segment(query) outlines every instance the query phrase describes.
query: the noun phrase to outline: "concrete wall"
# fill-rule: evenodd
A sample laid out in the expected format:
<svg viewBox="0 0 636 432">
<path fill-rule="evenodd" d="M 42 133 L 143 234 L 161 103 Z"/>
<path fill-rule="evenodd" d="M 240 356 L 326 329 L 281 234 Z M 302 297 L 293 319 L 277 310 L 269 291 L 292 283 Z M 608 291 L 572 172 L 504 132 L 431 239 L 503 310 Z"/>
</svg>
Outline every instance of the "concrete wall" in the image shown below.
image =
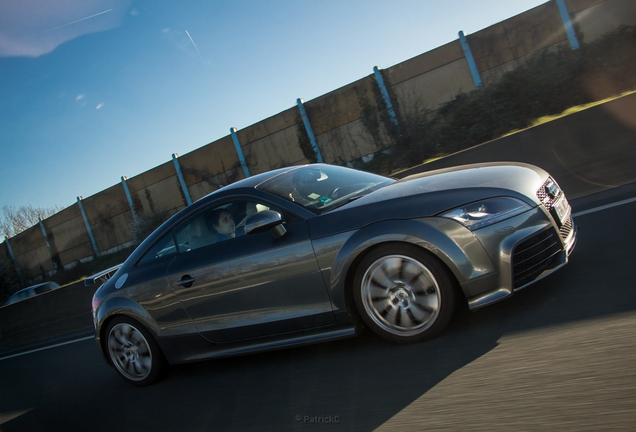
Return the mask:
<svg viewBox="0 0 636 432">
<path fill-rule="evenodd" d="M 386 108 L 374 76 L 370 75 L 315 99 L 305 102 L 305 107 L 324 161 L 333 164 L 344 164 L 371 156 L 393 144 L 387 121 Z M 475 86 L 459 39 L 381 71 L 399 120 L 406 121 L 415 119 L 451 100 L 459 93 L 475 90 Z M 537 52 L 569 47 L 556 4 L 553 0 L 466 37 L 485 86 L 495 81 L 504 73 L 517 67 Z M 315 157 L 297 107 L 293 107 L 236 132 L 251 175 L 282 167 L 311 162 Z M 188 192 L 194 201 L 224 185 L 240 180 L 244 175 L 232 138 L 228 135 L 180 157 L 179 161 Z M 82 201 L 98 247 L 101 252 L 114 250 L 133 241 L 130 229 L 133 218 L 122 184 L 118 184 Z M 179 182 L 173 161 L 168 162 L 129 179 L 127 183 L 131 194 L 135 211 L 140 216 L 158 214 L 164 219 L 186 206 L 185 192 Z M 565 0 L 580 38 L 589 42 L 622 25 L 636 25 L 636 0 Z M 63 265 L 70 265 L 79 260 L 90 259 L 94 254 L 79 207 L 75 204 L 44 221 L 53 251 Z M 53 269 L 53 264 L 38 226 L 11 238 L 18 265 L 27 280 Z"/>
<path fill-rule="evenodd" d="M 243 178 L 244 176 L 239 160 L 230 136 L 227 136 L 223 138 L 200 148 L 180 157 L 179 159 L 183 175 L 193 202 L 218 189 L 220 186 L 227 185 Z"/>
<path fill-rule="evenodd" d="M 54 270 L 53 263 L 43 234 L 39 225 L 35 225 L 17 236 L 11 239 L 11 246 L 23 278 L 30 279 Z"/>
<path fill-rule="evenodd" d="M 453 99 L 457 94 L 474 90 L 475 86 L 459 40 L 450 43 L 389 68 L 383 71 L 390 85 L 390 91 L 394 96 L 397 107 L 403 120 L 409 120 L 422 115 L 428 110 L 434 110 L 444 103 Z"/>
<path fill-rule="evenodd" d="M 12 262 L 11 261 L 11 258 L 9 252 L 6 242 L 4 242 L 2 247 L 0 247 L 0 260 L 2 260 L 8 263 Z"/>
<path fill-rule="evenodd" d="M 466 37 L 484 85 L 495 82 L 504 74 L 521 65 L 537 52 L 570 47 L 555 1 L 551 1 L 508 19 Z M 475 86 L 460 44 L 457 40 L 384 70 L 389 83 L 390 90 L 403 120 L 410 120 L 425 114 L 427 110 L 434 110 L 460 93 L 474 90 Z M 582 42 L 590 42 L 623 25 L 636 25 L 636 3 L 632 0 L 567 0 L 566 4 Z"/>
<path fill-rule="evenodd" d="M 62 266 L 66 266 L 93 255 L 93 251 L 87 231 L 78 205 L 76 203 L 71 206 L 55 214 L 44 220 L 44 224 L 49 238 L 53 253 L 57 255 Z M 11 240 L 16 239 L 21 235 L 17 235 Z"/>
<path fill-rule="evenodd" d="M 148 171 L 128 179 L 127 183 L 134 204 L 135 210 L 138 214 L 161 214 L 172 215 L 187 205 L 179 183 L 175 167 L 172 161 L 169 161 Z"/>
<path fill-rule="evenodd" d="M 369 76 L 310 101 L 304 104 L 325 163 L 341 165 L 373 153 L 392 143 L 383 127 L 372 131 L 365 124 L 365 120 L 378 122 L 378 112 L 380 108 L 376 97 L 375 78 Z M 378 134 L 376 140 L 373 136 L 374 132 Z"/>
<path fill-rule="evenodd" d="M 83 200 L 83 205 L 93 233 L 97 247 L 100 252 L 108 251 L 116 248 L 133 240 L 130 230 L 130 225 L 133 221 L 133 217 L 122 184 L 117 184 L 97 194 Z"/>
<path fill-rule="evenodd" d="M 573 22 L 584 42 L 590 42 L 614 30 L 622 25 L 627 25 L 631 26 L 636 25 L 636 3 L 632 0 L 566 0 L 566 4 L 571 15 Z"/>
<path fill-rule="evenodd" d="M 563 24 L 559 15 L 557 5 L 553 2 L 549 2 L 502 22 L 489 27 L 467 37 L 485 86 L 495 81 L 505 73 L 515 68 L 536 52 L 546 49 L 567 46 L 567 38 Z"/>
<path fill-rule="evenodd" d="M 265 172 L 272 169 L 306 163 L 310 162 L 299 145 L 298 139 L 301 121 L 297 108 L 291 108 L 237 132 L 238 138 L 250 172 L 253 175 Z"/>
</svg>

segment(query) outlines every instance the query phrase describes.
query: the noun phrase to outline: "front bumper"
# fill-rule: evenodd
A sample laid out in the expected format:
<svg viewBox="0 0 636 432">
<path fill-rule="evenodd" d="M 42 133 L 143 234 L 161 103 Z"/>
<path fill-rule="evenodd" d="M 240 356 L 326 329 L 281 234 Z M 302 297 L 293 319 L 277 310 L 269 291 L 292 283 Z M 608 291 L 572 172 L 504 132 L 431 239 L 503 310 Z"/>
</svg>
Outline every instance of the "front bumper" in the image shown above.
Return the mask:
<svg viewBox="0 0 636 432">
<path fill-rule="evenodd" d="M 513 218 L 474 232 L 493 262 L 498 271 L 479 278 L 467 281 L 460 285 L 467 296 L 469 308 L 475 310 L 501 300 L 554 272 L 565 265 L 575 245 L 577 236 L 577 229 L 570 214 L 563 224 L 555 222 L 555 218 L 541 205 L 532 210 Z"/>
</svg>

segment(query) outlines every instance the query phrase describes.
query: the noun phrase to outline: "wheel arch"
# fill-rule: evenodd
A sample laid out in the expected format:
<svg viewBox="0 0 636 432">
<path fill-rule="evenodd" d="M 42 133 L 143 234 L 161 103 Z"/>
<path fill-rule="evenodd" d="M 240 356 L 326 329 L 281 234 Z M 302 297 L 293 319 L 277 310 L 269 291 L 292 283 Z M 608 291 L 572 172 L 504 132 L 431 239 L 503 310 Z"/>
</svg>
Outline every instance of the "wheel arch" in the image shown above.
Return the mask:
<svg viewBox="0 0 636 432">
<path fill-rule="evenodd" d="M 484 274 L 495 271 L 494 265 L 481 245 L 467 229 L 454 221 L 441 218 L 423 218 L 419 219 L 385 221 L 370 225 L 356 232 L 345 240 L 332 264 L 330 287 L 334 304 L 338 307 L 346 308 L 355 320 L 355 306 L 352 301 L 351 291 L 355 275 L 362 259 L 378 247 L 393 243 L 417 247 L 433 257 L 442 264 L 454 281 L 462 300 L 467 298 L 460 286 L 461 283 Z"/>
<path fill-rule="evenodd" d="M 353 293 L 355 277 L 359 270 L 360 264 L 369 254 L 380 248 L 388 246 L 411 247 L 425 253 L 440 264 L 446 271 L 453 283 L 453 288 L 458 298 L 466 300 L 466 297 L 461 288 L 456 276 L 451 270 L 444 260 L 443 260 L 429 249 L 420 244 L 414 242 L 389 240 L 375 244 L 365 249 L 359 254 L 355 258 L 347 270 L 344 282 L 344 290 L 345 302 L 347 310 L 356 324 L 362 323 L 362 319 L 355 303 Z"/>
</svg>

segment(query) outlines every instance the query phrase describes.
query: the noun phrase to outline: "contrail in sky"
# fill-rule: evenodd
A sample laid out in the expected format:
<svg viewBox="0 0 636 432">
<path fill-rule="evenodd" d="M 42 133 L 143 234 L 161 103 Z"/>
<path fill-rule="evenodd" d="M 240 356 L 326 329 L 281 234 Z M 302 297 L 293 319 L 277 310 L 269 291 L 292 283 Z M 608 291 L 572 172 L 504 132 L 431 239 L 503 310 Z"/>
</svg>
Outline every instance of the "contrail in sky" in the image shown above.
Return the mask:
<svg viewBox="0 0 636 432">
<path fill-rule="evenodd" d="M 38 34 L 34 36 L 39 36 L 48 33 L 71 25 L 97 16 L 107 13 L 113 10 L 112 7 L 111 9 L 100 12 L 80 19 L 74 21 L 54 28 Z"/>
<path fill-rule="evenodd" d="M 205 63 L 195 43 L 187 30 L 185 30 L 186 33 L 190 39 L 198 54 L 201 60 L 205 67 Z"/>
</svg>

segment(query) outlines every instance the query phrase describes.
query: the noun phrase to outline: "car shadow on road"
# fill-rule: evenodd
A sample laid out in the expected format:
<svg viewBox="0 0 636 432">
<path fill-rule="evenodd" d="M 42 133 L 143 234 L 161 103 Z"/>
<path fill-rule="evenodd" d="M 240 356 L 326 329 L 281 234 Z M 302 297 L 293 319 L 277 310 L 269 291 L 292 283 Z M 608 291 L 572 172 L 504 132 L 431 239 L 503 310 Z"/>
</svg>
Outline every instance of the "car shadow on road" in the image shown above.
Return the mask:
<svg viewBox="0 0 636 432">
<path fill-rule="evenodd" d="M 199 419 L 195 423 L 225 430 L 303 430 L 309 426 L 320 429 L 336 427 L 347 430 L 373 430 L 452 373 L 488 352 L 495 346 L 499 335 L 483 334 L 477 338 L 461 326 L 459 319 L 445 332 L 444 336 L 426 343 L 405 346 L 393 345 L 382 340 L 368 330 L 357 338 L 310 346 L 175 367 L 157 390 L 166 394 L 187 389 L 193 394 L 206 395 L 205 402 L 198 398 L 191 403 L 207 407 L 191 414 Z"/>
</svg>

